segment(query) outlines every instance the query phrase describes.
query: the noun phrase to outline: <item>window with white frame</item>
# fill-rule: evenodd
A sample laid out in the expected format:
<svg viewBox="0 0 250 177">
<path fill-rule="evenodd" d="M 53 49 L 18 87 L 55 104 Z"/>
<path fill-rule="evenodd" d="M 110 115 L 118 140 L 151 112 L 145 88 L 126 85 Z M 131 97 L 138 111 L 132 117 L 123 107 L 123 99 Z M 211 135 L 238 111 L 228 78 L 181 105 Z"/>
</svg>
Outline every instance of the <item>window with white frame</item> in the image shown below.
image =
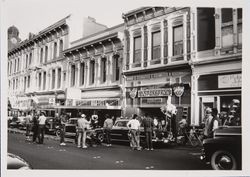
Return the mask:
<svg viewBox="0 0 250 177">
<path fill-rule="evenodd" d="M 160 59 L 161 55 L 161 45 L 160 47 L 161 43 L 161 32 L 159 31 L 155 31 L 157 32 L 152 32 L 152 60 L 156 59 Z"/>
<path fill-rule="evenodd" d="M 91 61 L 90 62 L 90 84 L 94 84 L 95 80 L 95 61 L 93 60 Z"/>
<path fill-rule="evenodd" d="M 102 83 L 106 82 L 106 78 L 107 72 L 106 73 L 107 59 L 106 58 L 102 58 L 101 61 L 101 74 L 102 72 L 101 77 L 101 81 Z"/>
<path fill-rule="evenodd" d="M 42 85 L 42 73 L 39 73 L 38 78 L 38 85 L 40 91 L 41 89 L 41 85 L 42 87 L 41 83 Z"/>
<path fill-rule="evenodd" d="M 45 71 L 43 74 L 43 90 L 47 89 L 46 88 L 46 81 L 47 75 Z"/>
<path fill-rule="evenodd" d="M 80 85 L 84 85 L 85 81 L 85 64 L 83 61 L 80 65 Z"/>
<path fill-rule="evenodd" d="M 114 76 L 114 81 L 118 81 L 120 78 L 120 74 L 119 59 L 119 55 L 114 55 L 113 58 L 113 64 L 114 68 L 113 66 L 114 70 L 113 69 Z"/>
<path fill-rule="evenodd" d="M 40 51 L 40 63 L 44 62 L 43 61 L 43 48 L 41 48 Z"/>
<path fill-rule="evenodd" d="M 57 83 L 57 88 L 60 88 L 61 86 L 61 68 L 58 68 L 58 72 Z"/>
<path fill-rule="evenodd" d="M 55 81 L 56 73 L 54 68 L 52 71 L 52 89 L 56 88 L 55 87 Z"/>
<path fill-rule="evenodd" d="M 53 58 L 55 59 L 57 56 L 57 42 L 54 42 L 54 49 Z"/>
<path fill-rule="evenodd" d="M 73 65 L 71 67 L 71 86 L 75 86 L 75 77 L 76 67 L 77 66 Z"/>
<path fill-rule="evenodd" d="M 47 62 L 48 58 L 48 46 L 45 46 L 45 64 Z"/>
<path fill-rule="evenodd" d="M 183 53 L 183 25 L 177 25 L 179 26 L 174 26 L 173 29 L 173 56 L 175 56 L 182 55 Z"/>
<path fill-rule="evenodd" d="M 140 63 L 141 61 L 141 56 L 142 58 L 141 53 L 142 44 L 142 40 L 141 36 L 137 36 L 135 37 L 134 38 L 134 52 L 133 52 L 134 54 L 133 59 L 133 63 Z"/>
<path fill-rule="evenodd" d="M 59 56 L 62 56 L 63 46 L 63 40 L 61 39 L 59 43 Z"/>
</svg>

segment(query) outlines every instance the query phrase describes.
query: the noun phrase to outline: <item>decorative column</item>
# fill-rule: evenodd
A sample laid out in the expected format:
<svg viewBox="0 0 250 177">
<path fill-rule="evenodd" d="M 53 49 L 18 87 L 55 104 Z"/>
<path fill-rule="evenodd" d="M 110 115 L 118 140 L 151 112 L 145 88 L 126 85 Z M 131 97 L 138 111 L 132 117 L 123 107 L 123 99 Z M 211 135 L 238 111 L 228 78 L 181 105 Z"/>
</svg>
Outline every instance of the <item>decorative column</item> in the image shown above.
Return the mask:
<svg viewBox="0 0 250 177">
<path fill-rule="evenodd" d="M 148 65 L 147 61 L 148 63 L 148 30 L 146 24 L 145 27 L 144 25 L 142 29 L 143 33 L 142 31 L 143 37 L 143 41 L 142 39 L 143 43 L 142 43 L 143 45 L 141 46 L 145 46 L 141 49 L 143 49 L 142 56 L 142 61 L 143 67 L 147 67 Z"/>
<path fill-rule="evenodd" d="M 233 9 L 233 49 L 234 53 L 237 53 L 238 37 L 238 22 L 237 13 L 237 9 Z"/>
<path fill-rule="evenodd" d="M 163 52 L 164 64 L 167 64 L 168 62 L 168 22 L 165 18 L 163 21 L 163 23 L 164 27 L 163 32 L 164 43 L 163 48 L 164 51 Z"/>
<path fill-rule="evenodd" d="M 147 31 L 148 31 L 147 35 L 148 33 L 148 52 L 147 57 L 148 55 L 148 60 L 147 64 L 150 65 L 150 62 L 152 58 L 152 32 L 150 27 L 148 26 L 147 25 L 148 29 Z"/>
<path fill-rule="evenodd" d="M 95 67 L 94 65 L 95 74 L 94 79 L 95 77 L 94 81 L 94 85 L 97 86 L 98 80 L 99 66 L 100 66 L 98 58 L 93 59 L 95 60 Z"/>
<path fill-rule="evenodd" d="M 222 29 L 221 25 L 222 21 L 221 23 L 221 8 L 215 8 L 215 54 L 216 56 L 220 55 L 221 43 L 221 27 Z"/>
<path fill-rule="evenodd" d="M 55 88 L 53 89 L 57 90 L 58 88 L 58 68 L 59 67 L 55 68 Z"/>
<path fill-rule="evenodd" d="M 133 47 L 134 49 L 134 43 L 133 34 L 130 34 L 133 32 L 129 31 L 129 39 L 130 43 L 129 48 L 130 46 L 129 51 L 130 51 L 129 56 L 129 64 L 128 64 L 130 69 L 130 67 L 133 68 L 131 67 L 133 63 L 133 59 L 134 55 L 133 57 L 134 51 Z"/>
<path fill-rule="evenodd" d="M 89 64 L 90 60 L 87 60 L 85 63 L 85 78 L 84 82 L 85 80 L 84 85 L 85 89 L 89 84 L 89 78 L 90 74 L 89 76 L 90 72 L 89 74 L 89 69 L 90 67 L 89 66 L 90 62 Z"/>
<path fill-rule="evenodd" d="M 81 61 L 77 62 L 75 66 L 76 66 L 76 71 L 75 75 L 76 79 L 75 78 L 76 84 L 75 83 L 76 87 L 80 87 L 80 62 Z"/>
<path fill-rule="evenodd" d="M 187 17 L 188 13 L 187 13 L 183 15 L 183 56 L 185 61 L 187 61 Z"/>
<path fill-rule="evenodd" d="M 198 88 L 198 81 L 199 75 L 193 75 L 191 78 L 192 87 L 190 88 L 192 88 L 191 93 L 191 125 L 199 125 L 199 111 L 200 107 L 199 105 Z"/>
<path fill-rule="evenodd" d="M 124 53 L 125 62 L 124 65 L 126 67 L 122 68 L 125 70 L 129 70 L 130 56 L 130 35 L 128 30 L 125 30 L 124 33 L 125 37 L 124 40 L 125 38 Z"/>
<path fill-rule="evenodd" d="M 168 63 L 171 63 L 171 59 L 173 55 L 173 33 L 172 24 L 172 20 L 167 21 L 169 22 L 168 25 L 168 54 L 169 58 L 168 59 Z"/>
<path fill-rule="evenodd" d="M 161 54 L 160 55 L 161 61 L 161 65 L 165 64 L 164 63 L 164 21 L 163 19 L 160 23 L 161 26 L 160 27 L 161 40 L 160 49 Z"/>
<path fill-rule="evenodd" d="M 95 60 L 96 64 L 95 62 L 96 66 L 96 85 L 100 85 L 101 82 L 102 84 L 101 80 L 101 76 L 102 78 L 101 73 L 101 66 L 102 58 L 104 58 L 107 56 L 104 55 L 100 57 L 99 57 Z M 108 59 L 106 58 L 106 62 L 108 63 Z"/>
</svg>

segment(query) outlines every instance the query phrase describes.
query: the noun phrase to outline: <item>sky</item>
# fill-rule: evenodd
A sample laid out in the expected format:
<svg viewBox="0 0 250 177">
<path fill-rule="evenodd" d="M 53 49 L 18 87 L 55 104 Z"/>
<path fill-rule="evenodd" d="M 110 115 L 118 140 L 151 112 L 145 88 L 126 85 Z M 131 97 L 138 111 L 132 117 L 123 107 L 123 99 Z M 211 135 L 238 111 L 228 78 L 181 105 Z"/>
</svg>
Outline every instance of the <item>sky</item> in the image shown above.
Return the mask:
<svg viewBox="0 0 250 177">
<path fill-rule="evenodd" d="M 6 22 L 6 27 L 14 25 L 19 29 L 20 36 L 19 37 L 23 40 L 27 38 L 29 32 L 37 33 L 47 27 L 61 19 L 72 13 L 84 17 L 90 16 L 95 18 L 98 23 L 101 23 L 110 27 L 114 26 L 123 22 L 122 14 L 139 7 L 145 6 L 156 5 L 172 6 L 177 5 L 181 6 L 185 3 L 185 6 L 194 4 L 190 1 L 186 1 L 183 4 L 182 1 L 158 0 L 2 0 L 4 9 L 6 13 L 4 15 Z M 209 1 L 200 1 L 200 4 L 204 6 L 209 2 L 214 2 L 211 0 Z"/>
</svg>

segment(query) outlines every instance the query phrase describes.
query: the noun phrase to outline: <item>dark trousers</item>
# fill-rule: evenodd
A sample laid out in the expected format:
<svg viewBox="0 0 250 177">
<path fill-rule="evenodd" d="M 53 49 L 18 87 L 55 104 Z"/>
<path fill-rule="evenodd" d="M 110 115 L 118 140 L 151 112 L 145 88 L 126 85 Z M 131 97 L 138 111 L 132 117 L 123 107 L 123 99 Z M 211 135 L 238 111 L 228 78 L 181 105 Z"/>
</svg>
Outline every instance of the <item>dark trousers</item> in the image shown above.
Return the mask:
<svg viewBox="0 0 250 177">
<path fill-rule="evenodd" d="M 26 136 L 30 136 L 31 129 L 31 125 L 29 124 L 27 124 L 26 127 Z"/>
<path fill-rule="evenodd" d="M 107 144 L 111 144 L 110 135 L 110 129 L 106 129 L 105 132 L 106 136 Z"/>
<path fill-rule="evenodd" d="M 33 128 L 33 142 L 35 142 L 38 136 L 38 125 L 34 125 Z"/>
<path fill-rule="evenodd" d="M 64 143 L 65 133 L 65 127 L 63 125 L 60 130 L 60 143 Z"/>
<path fill-rule="evenodd" d="M 38 130 L 38 134 L 39 144 L 43 144 L 45 129 L 45 125 L 39 125 Z"/>
<path fill-rule="evenodd" d="M 146 140 L 146 148 L 150 148 L 149 149 L 153 148 L 152 143 L 152 131 L 147 131 L 145 132 Z"/>
</svg>

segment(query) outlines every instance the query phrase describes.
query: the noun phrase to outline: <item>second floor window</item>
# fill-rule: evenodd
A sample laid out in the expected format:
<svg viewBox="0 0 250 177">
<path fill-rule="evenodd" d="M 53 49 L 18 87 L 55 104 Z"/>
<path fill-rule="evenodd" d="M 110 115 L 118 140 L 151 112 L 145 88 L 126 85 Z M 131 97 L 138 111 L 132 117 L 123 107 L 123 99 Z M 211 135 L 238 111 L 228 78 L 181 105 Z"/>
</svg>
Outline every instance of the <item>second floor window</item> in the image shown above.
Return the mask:
<svg viewBox="0 0 250 177">
<path fill-rule="evenodd" d="M 115 55 L 113 60 L 114 72 L 114 81 L 118 81 L 120 76 L 120 72 L 119 61 L 119 56 L 117 55 Z"/>
<path fill-rule="evenodd" d="M 71 68 L 71 86 L 75 86 L 75 65 L 72 65 Z"/>
<path fill-rule="evenodd" d="M 226 23 L 234 21 L 233 20 L 233 13 L 232 8 L 224 8 L 221 10 L 222 16 L 222 23 Z"/>
<path fill-rule="evenodd" d="M 30 76 L 28 76 L 28 84 L 27 88 L 30 88 Z"/>
<path fill-rule="evenodd" d="M 57 83 L 57 88 L 60 88 L 61 86 L 61 68 L 58 68 L 58 72 Z"/>
<path fill-rule="evenodd" d="M 26 56 L 26 59 L 25 64 L 26 62 L 26 67 L 24 68 L 28 68 L 28 62 L 29 58 L 27 54 Z"/>
<path fill-rule="evenodd" d="M 161 56 L 161 45 L 160 47 L 161 41 L 161 35 L 160 31 L 156 31 L 158 32 L 153 32 L 152 35 L 152 60 L 157 59 L 159 59 Z"/>
<path fill-rule="evenodd" d="M 17 64 L 17 70 L 20 71 L 20 59 L 18 57 Z"/>
<path fill-rule="evenodd" d="M 80 85 L 84 85 L 84 81 L 85 77 L 84 79 L 85 75 L 85 63 L 83 63 L 85 62 L 81 63 L 80 68 Z"/>
<path fill-rule="evenodd" d="M 24 93 L 26 91 L 27 83 L 27 77 L 24 77 Z M 13 89 L 14 87 L 14 82 L 13 84 Z"/>
<path fill-rule="evenodd" d="M 45 46 L 45 64 L 47 62 L 48 58 L 48 46 Z"/>
<path fill-rule="evenodd" d="M 55 70 L 52 70 L 52 89 L 56 88 L 55 87 Z"/>
<path fill-rule="evenodd" d="M 54 53 L 53 58 L 55 59 L 57 56 L 57 42 L 55 42 L 54 45 Z"/>
<path fill-rule="evenodd" d="M 63 46 L 63 40 L 60 40 L 59 47 L 59 56 L 62 56 Z"/>
<path fill-rule="evenodd" d="M 38 82 L 39 90 L 41 90 L 42 79 L 42 75 L 43 74 L 39 73 L 38 78 Z"/>
<path fill-rule="evenodd" d="M 183 53 L 183 25 L 181 25 L 173 27 L 173 56 L 180 55 L 184 54 Z"/>
<path fill-rule="evenodd" d="M 106 71 L 106 67 L 107 59 L 106 58 L 102 58 L 101 61 L 101 68 L 102 76 L 101 74 L 102 79 L 102 82 L 106 82 L 106 73 L 107 75 Z"/>
<path fill-rule="evenodd" d="M 137 37 L 135 37 L 134 40 L 134 52 L 133 63 L 140 63 L 141 61 L 141 49 L 142 45 L 141 36 Z"/>
<path fill-rule="evenodd" d="M 46 88 L 46 79 L 47 75 L 46 77 L 46 72 L 44 72 L 43 81 L 43 90 L 47 89 Z"/>
<path fill-rule="evenodd" d="M 90 84 L 94 84 L 95 80 L 95 61 L 91 61 L 90 64 Z"/>
<path fill-rule="evenodd" d="M 40 63 L 44 62 L 43 61 L 43 48 L 41 48 L 40 53 Z"/>
<path fill-rule="evenodd" d="M 32 61 L 32 53 L 30 53 L 29 56 L 29 65 L 31 65 Z"/>
</svg>

